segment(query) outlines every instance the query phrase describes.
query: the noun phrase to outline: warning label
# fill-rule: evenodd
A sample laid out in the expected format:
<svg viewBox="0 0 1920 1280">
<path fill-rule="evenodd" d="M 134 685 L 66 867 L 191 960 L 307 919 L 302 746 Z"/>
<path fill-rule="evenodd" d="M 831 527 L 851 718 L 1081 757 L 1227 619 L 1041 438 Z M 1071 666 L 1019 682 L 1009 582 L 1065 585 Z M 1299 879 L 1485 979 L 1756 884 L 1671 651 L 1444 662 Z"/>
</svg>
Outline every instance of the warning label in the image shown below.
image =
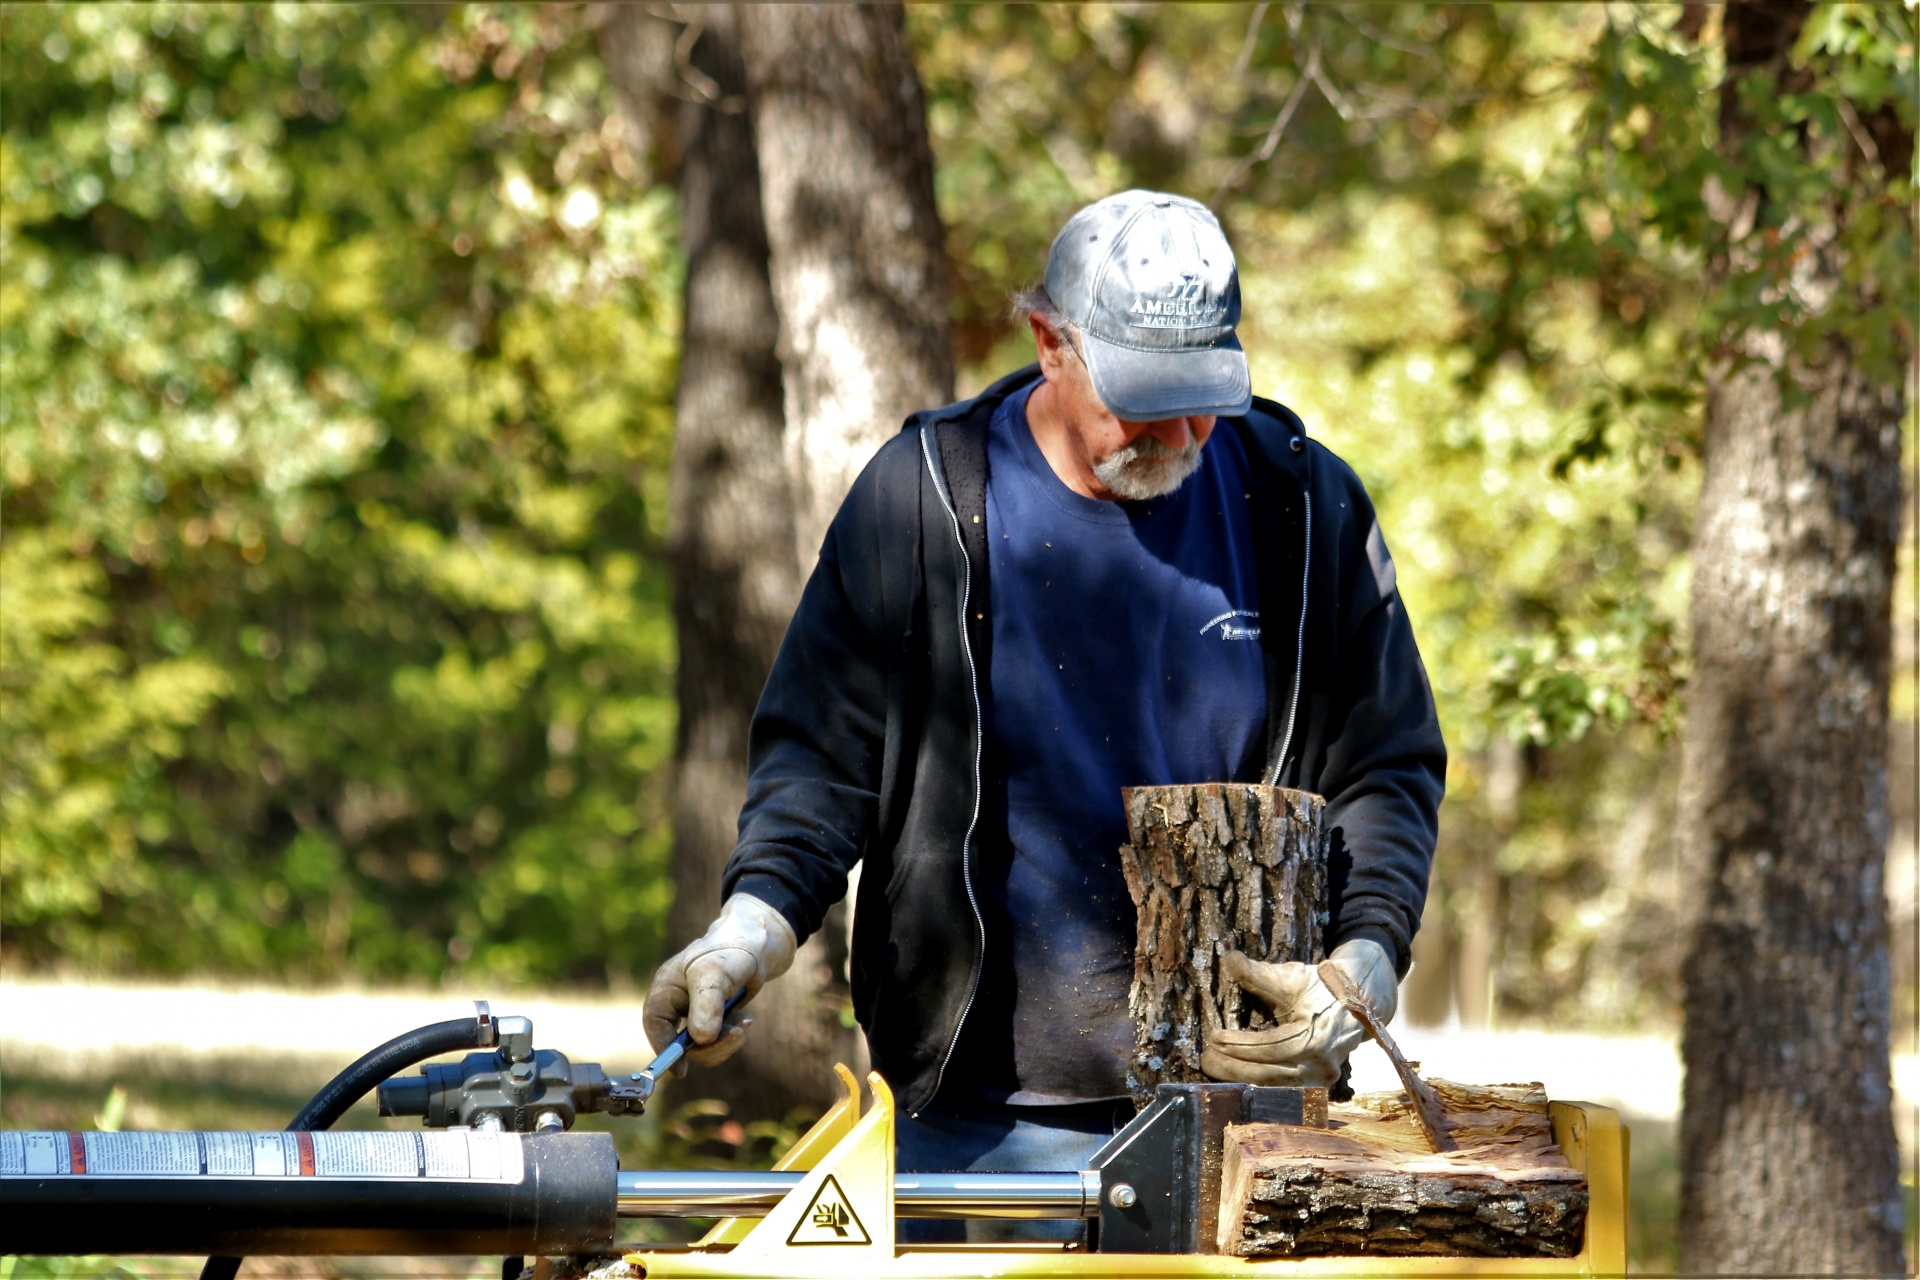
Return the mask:
<svg viewBox="0 0 1920 1280">
<path fill-rule="evenodd" d="M 871 1243 L 871 1239 L 852 1208 L 849 1200 L 834 1177 L 828 1175 L 787 1240 L 787 1244 L 798 1246 L 825 1245 L 865 1245 Z"/>
<path fill-rule="evenodd" d="M 520 1183 L 524 1178 L 524 1155 L 519 1134 L 451 1130 L 447 1132 L 206 1132 L 198 1133 L 0 1132 L 0 1178 L 44 1176 L 266 1178 L 387 1178 Z"/>
</svg>

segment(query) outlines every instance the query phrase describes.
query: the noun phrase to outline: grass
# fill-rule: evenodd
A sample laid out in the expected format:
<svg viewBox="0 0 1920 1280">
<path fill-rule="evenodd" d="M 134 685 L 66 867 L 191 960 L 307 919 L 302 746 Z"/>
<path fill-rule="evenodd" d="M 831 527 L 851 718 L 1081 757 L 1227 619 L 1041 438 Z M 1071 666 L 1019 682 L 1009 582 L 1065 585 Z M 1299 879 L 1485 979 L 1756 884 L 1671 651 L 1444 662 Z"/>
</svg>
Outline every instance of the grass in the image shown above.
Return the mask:
<svg viewBox="0 0 1920 1280">
<path fill-rule="evenodd" d="M 1676 1121 L 1626 1116 L 1631 1133 L 1628 1196 L 1628 1249 L 1630 1273 L 1641 1275 L 1673 1275 L 1678 1265 L 1678 1224 L 1679 1166 Z"/>
</svg>

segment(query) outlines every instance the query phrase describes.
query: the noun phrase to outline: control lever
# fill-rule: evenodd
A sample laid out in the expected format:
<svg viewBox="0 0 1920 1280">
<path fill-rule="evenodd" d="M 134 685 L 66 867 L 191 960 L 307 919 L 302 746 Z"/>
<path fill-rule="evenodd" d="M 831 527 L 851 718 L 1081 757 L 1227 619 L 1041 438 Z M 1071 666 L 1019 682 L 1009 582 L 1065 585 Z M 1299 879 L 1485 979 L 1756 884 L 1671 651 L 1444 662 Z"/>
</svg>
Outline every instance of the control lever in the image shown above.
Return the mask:
<svg viewBox="0 0 1920 1280">
<path fill-rule="evenodd" d="M 609 1088 L 609 1098 L 623 1104 L 617 1109 L 611 1105 L 604 1109 L 616 1113 L 640 1114 L 657 1085 L 658 1079 L 677 1064 L 692 1045 L 690 1030 L 684 1027 L 645 1069 L 630 1075 L 627 1081 L 611 1081 Z M 727 1001 L 723 1008 L 723 1015 L 732 1013 L 744 1000 L 747 994 L 744 990 Z"/>
<path fill-rule="evenodd" d="M 419 1077 L 391 1077 L 378 1086 L 379 1113 L 383 1116 L 420 1116 L 425 1127 L 522 1132 L 555 1132 L 570 1129 L 580 1114 L 641 1115 L 661 1076 L 679 1062 L 693 1042 L 684 1028 L 647 1067 L 623 1080 L 609 1078 L 598 1063 L 572 1063 L 558 1050 L 534 1049 L 532 1021 L 524 1017 L 502 1016 L 490 1019 L 497 1050 L 469 1054 L 456 1063 L 423 1065 Z M 724 1005 L 729 1014 L 744 1000 L 744 991 Z"/>
</svg>

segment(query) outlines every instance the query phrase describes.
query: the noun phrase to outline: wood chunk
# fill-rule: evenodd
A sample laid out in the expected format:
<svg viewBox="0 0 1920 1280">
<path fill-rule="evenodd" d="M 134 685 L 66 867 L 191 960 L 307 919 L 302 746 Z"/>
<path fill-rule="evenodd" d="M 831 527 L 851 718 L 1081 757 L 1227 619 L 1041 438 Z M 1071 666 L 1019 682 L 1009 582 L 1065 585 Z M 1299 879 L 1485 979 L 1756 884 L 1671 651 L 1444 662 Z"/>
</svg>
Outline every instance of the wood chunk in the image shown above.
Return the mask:
<svg viewBox="0 0 1920 1280">
<path fill-rule="evenodd" d="M 1268 1124 L 1231 1125 L 1226 1132 L 1219 1218 L 1219 1252 L 1231 1255 L 1297 1257 L 1329 1255 L 1575 1256 L 1582 1246 L 1588 1202 L 1587 1178 L 1571 1167 L 1553 1139 L 1544 1090 L 1539 1084 L 1471 1086 L 1436 1079 L 1425 1082 L 1442 1097 L 1457 1150 L 1433 1153 L 1405 1093 L 1362 1094 L 1350 1103 L 1330 1106 L 1328 1129 Z"/>
<path fill-rule="evenodd" d="M 1432 1152 L 1448 1152 L 1455 1150 L 1444 1108 L 1434 1091 L 1423 1082 L 1403 1054 L 1362 992 L 1347 982 L 1344 975 L 1330 959 L 1319 963 L 1317 970 L 1324 984 L 1361 1024 L 1367 1033 L 1387 1055 L 1401 1081 Z"/>
<path fill-rule="evenodd" d="M 1263 1006 L 1220 977 L 1218 959 L 1236 949 L 1257 960 L 1315 962 L 1322 958 L 1322 933 L 1327 917 L 1325 801 L 1310 793 L 1251 784 L 1209 784 L 1128 788 L 1122 793 L 1132 841 L 1119 852 L 1138 919 L 1130 1007 L 1136 1026 L 1136 1045 L 1127 1084 L 1138 1106 L 1147 1104 L 1157 1084 L 1203 1082 L 1199 1064 L 1206 1034 L 1219 1028 L 1251 1029 L 1270 1024 Z"/>
</svg>

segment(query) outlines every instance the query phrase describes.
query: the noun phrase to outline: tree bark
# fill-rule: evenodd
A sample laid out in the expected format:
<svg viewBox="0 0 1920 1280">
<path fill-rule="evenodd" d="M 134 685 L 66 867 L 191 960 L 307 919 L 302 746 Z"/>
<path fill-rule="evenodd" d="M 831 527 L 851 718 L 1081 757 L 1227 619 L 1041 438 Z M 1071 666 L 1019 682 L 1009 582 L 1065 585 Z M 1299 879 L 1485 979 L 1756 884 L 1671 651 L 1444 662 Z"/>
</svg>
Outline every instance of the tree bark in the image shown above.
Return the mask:
<svg viewBox="0 0 1920 1280">
<path fill-rule="evenodd" d="M 922 96 L 900 5 L 760 4 L 738 8 L 758 150 L 784 370 L 788 463 L 795 507 L 795 544 L 800 565 L 811 566 L 839 503 L 863 465 L 910 413 L 951 399 L 953 372 L 943 234 L 934 198 L 933 165 Z"/>
<path fill-rule="evenodd" d="M 799 594 L 801 575 L 793 550 L 794 509 L 784 453 L 783 386 L 754 138 L 732 5 L 679 6 L 685 29 L 636 5 L 620 5 L 605 28 L 608 65 L 629 102 L 656 104 L 633 112 L 640 120 L 661 119 L 660 100 L 676 103 L 674 146 L 654 149 L 678 157 L 686 274 L 669 537 L 679 658 L 676 675 L 679 716 L 674 783 L 674 903 L 669 916 L 669 945 L 675 948 L 703 932 L 720 907 L 722 870 L 735 844 L 737 817 L 746 794 L 748 725 Z M 832 1063 L 858 1061 L 858 1039 L 837 1015 L 843 1006 L 844 932 L 832 922 L 801 949 L 792 970 L 751 1006 L 755 1024 L 741 1052 L 720 1069 L 692 1072 L 678 1088 L 728 1102 L 736 1118 L 781 1117 L 794 1106 L 827 1106 L 838 1093 Z M 680 35 L 698 25 L 682 67 L 672 56 Z"/>
<path fill-rule="evenodd" d="M 684 25 L 655 7 L 603 1 L 589 7 L 588 21 L 596 30 L 601 61 L 618 101 L 626 152 L 632 166 L 622 170 L 642 190 L 658 181 L 677 181 L 680 162 L 680 106 L 688 93 L 680 78 L 678 43 Z"/>
<path fill-rule="evenodd" d="M 1329 1108 L 1328 1128 L 1259 1124 L 1227 1127 L 1220 1202 L 1219 1252 L 1241 1256 L 1378 1255 L 1575 1256 L 1582 1246 L 1588 1203 L 1587 1179 L 1571 1167 L 1553 1139 L 1545 1094 L 1540 1086 L 1466 1086 L 1438 1080 L 1429 1082 L 1441 1096 L 1459 1151 L 1432 1154 L 1403 1094 L 1369 1094 Z"/>
<path fill-rule="evenodd" d="M 1683 1271 L 1692 1274 L 1895 1274 L 1903 1271 L 1900 1192 L 1889 1074 L 1889 974 L 1882 872 L 1888 829 L 1886 770 L 1891 591 L 1901 503 L 1898 387 L 1871 384 L 1836 338 L 1809 361 L 1789 356 L 1777 332 L 1752 329 L 1741 341 L 1741 361 L 1714 369 L 1707 384 L 1703 488 L 1693 544 L 1694 671 L 1686 724 L 1681 814 L 1696 913 L 1684 969 L 1682 1172 Z M 1788 56 L 1810 6 L 1771 0 L 1727 6 L 1721 147 L 1732 157 L 1751 128 L 1736 94 L 1743 77 L 1772 70 L 1792 88 Z M 1805 299 L 1846 298 L 1831 225 L 1799 228 L 1809 248 L 1785 285 Z M 1715 194 L 1710 206 L 1729 232 L 1729 249 L 1710 265 L 1716 285 L 1751 270 L 1740 226 L 1769 202 L 1758 187 Z"/>
<path fill-rule="evenodd" d="M 1269 1025 L 1264 1009 L 1244 1003 L 1238 986 L 1221 978 L 1218 957 L 1236 949 L 1258 960 L 1317 962 L 1323 958 L 1322 935 L 1327 916 L 1324 799 L 1309 793 L 1259 785 L 1214 783 L 1183 786 L 1129 788 L 1123 794 L 1132 842 L 1121 850 L 1122 865 L 1137 912 L 1135 971 L 1129 999 L 1137 1038 L 1127 1082 L 1137 1105 L 1146 1105 L 1158 1083 L 1201 1082 L 1200 1058 L 1208 1031 Z"/>
</svg>

